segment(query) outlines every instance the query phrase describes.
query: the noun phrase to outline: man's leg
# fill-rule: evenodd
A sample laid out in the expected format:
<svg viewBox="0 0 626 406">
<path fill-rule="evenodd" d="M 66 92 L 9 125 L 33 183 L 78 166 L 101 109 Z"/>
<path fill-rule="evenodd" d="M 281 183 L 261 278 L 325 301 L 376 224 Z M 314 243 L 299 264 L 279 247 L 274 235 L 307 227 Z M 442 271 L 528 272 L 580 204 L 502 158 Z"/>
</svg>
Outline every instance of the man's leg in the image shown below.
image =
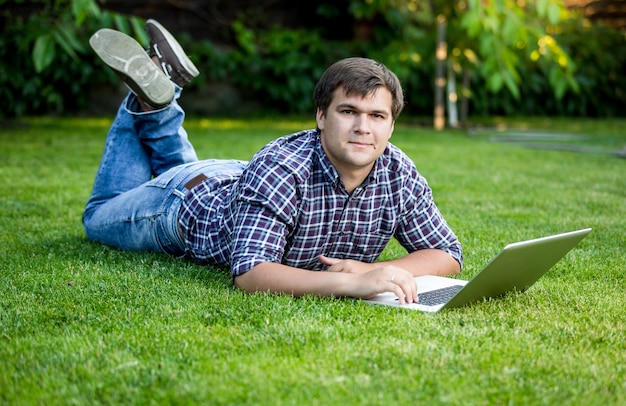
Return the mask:
<svg viewBox="0 0 626 406">
<path fill-rule="evenodd" d="M 197 156 L 182 126 L 184 113 L 176 101 L 164 109 L 147 113 L 137 111 L 138 103 L 135 95 L 129 94 L 120 107 L 107 136 L 103 155 L 95 179 L 93 189 L 86 208 L 87 213 L 116 196 L 135 188 L 174 167 L 184 164 L 197 161 Z"/>
<path fill-rule="evenodd" d="M 198 175 L 207 171 L 207 167 L 219 165 L 210 161 L 197 161 L 177 166 L 154 178 L 97 205 L 93 204 L 87 207 L 83 216 L 83 223 L 88 238 L 104 244 L 126 250 L 139 250 L 163 252 L 176 256 L 182 256 L 185 252 L 185 246 L 178 227 L 178 212 L 181 204 L 187 193 L 186 184 Z"/>
<path fill-rule="evenodd" d="M 169 98 L 169 88 L 163 84 L 165 79 L 178 98 L 182 88 L 173 85 L 136 42 L 124 34 L 104 29 L 95 34 L 90 41 L 94 49 L 105 63 L 115 70 L 136 94 L 131 93 L 122 104 L 108 134 L 102 159 L 96 177 L 93 190 L 82 218 L 88 237 L 106 244 L 128 249 L 164 250 L 173 253 L 165 247 L 170 243 L 161 240 L 176 240 L 176 236 L 163 237 L 164 222 L 168 233 L 177 231 L 172 217 L 177 210 L 180 198 L 174 198 L 175 190 L 167 186 L 166 178 L 176 175 L 178 166 L 196 162 L 197 157 L 183 127 L 184 113 L 175 100 L 170 104 L 155 110 L 155 100 L 165 100 Z M 165 173 L 169 173 L 160 179 L 148 182 L 154 177 Z"/>
</svg>

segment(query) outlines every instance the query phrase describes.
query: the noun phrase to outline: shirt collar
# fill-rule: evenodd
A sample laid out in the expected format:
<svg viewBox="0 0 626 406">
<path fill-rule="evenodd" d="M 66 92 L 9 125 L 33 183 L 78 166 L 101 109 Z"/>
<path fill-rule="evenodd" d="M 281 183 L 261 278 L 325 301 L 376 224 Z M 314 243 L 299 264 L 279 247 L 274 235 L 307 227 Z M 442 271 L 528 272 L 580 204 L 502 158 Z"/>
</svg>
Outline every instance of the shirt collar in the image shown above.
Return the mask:
<svg viewBox="0 0 626 406">
<path fill-rule="evenodd" d="M 324 175 L 333 186 L 336 187 L 343 184 L 337 171 L 331 163 L 323 149 L 319 130 L 316 130 L 315 151 L 316 154 L 320 163 L 321 169 Z M 381 155 L 375 162 L 373 167 L 365 181 L 358 188 L 363 187 L 376 182 L 379 177 L 382 157 Z"/>
</svg>

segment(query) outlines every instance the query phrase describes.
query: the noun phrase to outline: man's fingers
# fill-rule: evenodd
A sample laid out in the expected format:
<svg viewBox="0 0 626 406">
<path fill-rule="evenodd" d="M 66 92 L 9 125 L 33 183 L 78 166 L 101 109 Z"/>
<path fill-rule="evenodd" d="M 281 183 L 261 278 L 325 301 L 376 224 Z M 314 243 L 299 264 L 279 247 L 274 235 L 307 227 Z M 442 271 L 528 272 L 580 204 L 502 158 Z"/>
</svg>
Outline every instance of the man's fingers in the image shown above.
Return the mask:
<svg viewBox="0 0 626 406">
<path fill-rule="evenodd" d="M 393 285 L 392 290 L 398 297 L 398 299 L 401 304 L 410 303 L 414 303 L 418 302 L 417 287 L 415 280 L 413 277 L 407 279 L 401 276 L 396 275 L 392 275 L 389 281 Z"/>
<path fill-rule="evenodd" d="M 319 255 L 319 259 L 322 264 L 329 266 L 330 266 L 338 263 L 342 261 L 339 259 L 327 257 L 323 255 Z"/>
<path fill-rule="evenodd" d="M 326 257 L 321 255 L 319 257 L 320 262 L 328 267 L 326 271 L 333 272 L 342 272 L 344 267 L 343 263 L 345 263 L 346 262 L 339 259 Z"/>
</svg>

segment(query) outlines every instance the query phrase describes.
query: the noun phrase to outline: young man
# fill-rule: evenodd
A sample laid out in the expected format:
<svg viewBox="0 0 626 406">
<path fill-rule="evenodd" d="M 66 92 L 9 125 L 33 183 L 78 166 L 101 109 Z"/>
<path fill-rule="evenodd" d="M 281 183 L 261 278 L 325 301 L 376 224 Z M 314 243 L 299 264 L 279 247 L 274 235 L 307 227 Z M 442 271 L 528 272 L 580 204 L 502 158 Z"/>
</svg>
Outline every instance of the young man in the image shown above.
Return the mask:
<svg viewBox="0 0 626 406">
<path fill-rule="evenodd" d="M 450 275 L 461 271 L 462 247 L 435 205 L 425 179 L 417 171 L 411 160 L 389 141 L 403 104 L 403 93 L 397 77 L 383 65 L 366 58 L 348 58 L 331 65 L 320 79 L 314 93 L 317 128 L 282 137 L 267 144 L 248 162 L 229 160 L 198 160 L 182 126 L 184 113 L 177 102 L 182 87 L 199 73 L 172 35 L 154 20 L 146 22 L 151 40 L 149 57 L 134 39 L 113 30 L 102 29 L 89 40 L 99 57 L 125 80 L 131 91 L 121 105 L 107 138 L 104 153 L 83 218 L 87 238 L 122 249 L 159 251 L 209 264 L 229 266 L 236 286 L 249 292 L 267 291 L 298 296 L 306 294 L 366 298 L 384 292 L 393 292 L 403 304 L 418 301 L 414 276 L 427 274 Z M 375 262 L 393 236 L 409 253 L 403 257 L 385 262 Z"/>
</svg>

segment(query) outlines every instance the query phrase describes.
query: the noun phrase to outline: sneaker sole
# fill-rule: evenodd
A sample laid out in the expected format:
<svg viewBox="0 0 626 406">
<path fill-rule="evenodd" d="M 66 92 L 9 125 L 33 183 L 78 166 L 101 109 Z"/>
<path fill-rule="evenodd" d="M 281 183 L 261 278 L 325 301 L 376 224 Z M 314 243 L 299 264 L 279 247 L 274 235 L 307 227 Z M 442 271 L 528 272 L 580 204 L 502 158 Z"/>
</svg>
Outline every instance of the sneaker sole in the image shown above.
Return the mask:
<svg viewBox="0 0 626 406">
<path fill-rule="evenodd" d="M 153 62 L 142 47 L 130 36 L 111 29 L 100 29 L 88 40 L 92 48 L 105 64 L 115 71 L 138 96 L 153 107 L 158 108 L 168 105 L 174 97 L 174 86 Z"/>
<path fill-rule="evenodd" d="M 165 37 L 166 41 L 171 48 L 179 63 L 194 77 L 199 76 L 199 71 L 193 63 L 188 57 L 178 42 L 171 34 L 171 33 L 155 20 L 151 19 L 146 21 L 146 25 L 151 25 L 157 28 L 160 33 Z"/>
</svg>

